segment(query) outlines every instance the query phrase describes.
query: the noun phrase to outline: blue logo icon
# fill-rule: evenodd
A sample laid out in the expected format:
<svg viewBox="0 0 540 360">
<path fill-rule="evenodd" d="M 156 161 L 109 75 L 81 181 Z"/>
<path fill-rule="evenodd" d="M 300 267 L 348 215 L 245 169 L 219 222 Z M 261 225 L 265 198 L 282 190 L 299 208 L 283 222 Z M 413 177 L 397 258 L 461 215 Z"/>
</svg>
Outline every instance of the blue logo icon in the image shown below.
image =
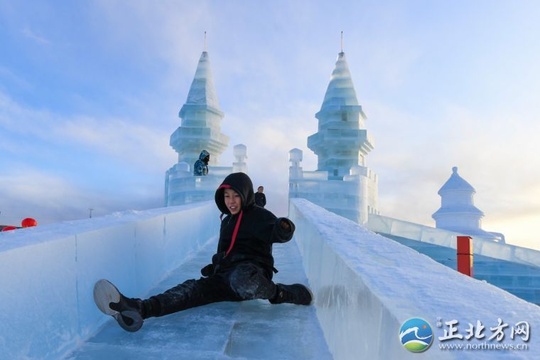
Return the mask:
<svg viewBox="0 0 540 360">
<path fill-rule="evenodd" d="M 399 337 L 402 345 L 411 352 L 418 353 L 426 351 L 431 345 L 433 341 L 433 331 L 429 323 L 423 319 L 419 318 L 411 318 L 403 323 L 400 329 Z"/>
</svg>

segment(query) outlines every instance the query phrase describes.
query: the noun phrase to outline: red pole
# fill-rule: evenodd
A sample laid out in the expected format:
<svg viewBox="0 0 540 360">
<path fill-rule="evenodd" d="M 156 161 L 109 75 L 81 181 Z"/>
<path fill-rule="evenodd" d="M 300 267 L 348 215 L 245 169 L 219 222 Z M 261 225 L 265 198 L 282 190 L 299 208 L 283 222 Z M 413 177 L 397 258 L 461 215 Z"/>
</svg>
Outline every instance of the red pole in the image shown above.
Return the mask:
<svg viewBox="0 0 540 360">
<path fill-rule="evenodd" d="M 473 277 L 473 245 L 471 236 L 457 236 L 457 268 L 458 272 L 462 273 L 469 276 Z"/>
</svg>

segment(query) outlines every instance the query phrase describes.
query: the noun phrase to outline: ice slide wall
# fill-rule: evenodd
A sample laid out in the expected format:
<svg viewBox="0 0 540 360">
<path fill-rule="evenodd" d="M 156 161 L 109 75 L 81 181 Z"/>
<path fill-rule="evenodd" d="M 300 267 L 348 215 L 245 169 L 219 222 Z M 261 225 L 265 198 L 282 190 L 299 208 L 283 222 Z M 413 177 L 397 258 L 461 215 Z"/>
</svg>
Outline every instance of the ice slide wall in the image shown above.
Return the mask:
<svg viewBox="0 0 540 360">
<path fill-rule="evenodd" d="M 100 313 L 94 305 L 92 294 L 93 285 L 99 278 L 107 278 L 122 286 L 122 290 L 135 296 L 143 296 L 170 271 L 176 268 L 202 245 L 217 234 L 219 227 L 219 215 L 213 202 L 206 202 L 193 206 L 170 207 L 138 212 L 131 211 L 108 216 L 0 233 L 0 359 L 59 359 L 75 348 L 77 344 L 94 334 L 109 318 Z"/>
<path fill-rule="evenodd" d="M 297 228 L 295 237 L 301 252 L 305 271 L 315 298 L 316 313 L 328 346 L 335 359 L 487 359 L 506 358 L 510 352 L 513 359 L 525 359 L 540 358 L 540 349 L 532 339 L 527 351 L 444 351 L 439 349 L 439 337 L 444 337 L 445 327 L 435 327 L 439 319 L 443 322 L 458 320 L 465 335 L 468 323 L 476 324 L 477 320 L 486 324 L 485 339 L 491 336 L 488 326 L 496 325 L 499 318 L 512 325 L 522 321 L 528 321 L 534 338 L 534 329 L 540 327 L 540 308 L 496 287 L 461 274 L 405 246 L 374 233 L 355 223 L 319 207 L 304 199 L 291 199 L 289 213 Z M 411 353 L 403 348 L 398 338 L 399 330 L 404 321 L 417 317 L 425 319 L 433 326 L 434 338 L 432 347 L 423 353 Z M 444 344 L 467 345 L 467 341 L 455 340 Z M 483 341 L 473 339 L 476 346 Z M 510 338 L 508 328 L 506 337 L 505 342 Z"/>
</svg>

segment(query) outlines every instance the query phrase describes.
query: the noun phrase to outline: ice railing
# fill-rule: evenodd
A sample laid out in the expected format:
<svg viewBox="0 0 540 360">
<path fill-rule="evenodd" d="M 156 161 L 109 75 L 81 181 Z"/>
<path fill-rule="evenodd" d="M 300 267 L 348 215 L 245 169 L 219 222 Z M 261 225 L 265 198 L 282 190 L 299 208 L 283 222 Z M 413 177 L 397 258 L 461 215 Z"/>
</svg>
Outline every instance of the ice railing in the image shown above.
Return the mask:
<svg viewBox="0 0 540 360">
<path fill-rule="evenodd" d="M 376 214 L 369 214 L 367 226 L 370 230 L 379 233 L 398 236 L 405 238 L 456 249 L 457 245 L 456 237 L 463 234 L 409 222 Z M 473 253 L 503 260 L 540 267 L 540 251 L 508 244 L 498 242 L 476 236 L 472 236 L 473 240 Z"/>
</svg>

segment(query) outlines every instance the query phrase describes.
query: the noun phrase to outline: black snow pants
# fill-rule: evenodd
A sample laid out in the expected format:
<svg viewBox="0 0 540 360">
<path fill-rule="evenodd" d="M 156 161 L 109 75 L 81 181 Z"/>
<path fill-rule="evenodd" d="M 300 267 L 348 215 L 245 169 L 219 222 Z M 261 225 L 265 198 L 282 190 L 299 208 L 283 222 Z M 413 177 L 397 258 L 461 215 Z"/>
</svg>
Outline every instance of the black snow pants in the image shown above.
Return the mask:
<svg viewBox="0 0 540 360">
<path fill-rule="evenodd" d="M 255 299 L 272 299 L 276 293 L 276 286 L 263 268 L 255 264 L 245 262 L 237 265 L 230 269 L 220 271 L 208 277 L 201 277 L 199 280 L 191 279 L 147 300 L 153 304 L 152 309 L 154 310 L 147 316 L 162 316 L 191 308 L 216 302 L 229 301 L 239 301 Z"/>
</svg>

